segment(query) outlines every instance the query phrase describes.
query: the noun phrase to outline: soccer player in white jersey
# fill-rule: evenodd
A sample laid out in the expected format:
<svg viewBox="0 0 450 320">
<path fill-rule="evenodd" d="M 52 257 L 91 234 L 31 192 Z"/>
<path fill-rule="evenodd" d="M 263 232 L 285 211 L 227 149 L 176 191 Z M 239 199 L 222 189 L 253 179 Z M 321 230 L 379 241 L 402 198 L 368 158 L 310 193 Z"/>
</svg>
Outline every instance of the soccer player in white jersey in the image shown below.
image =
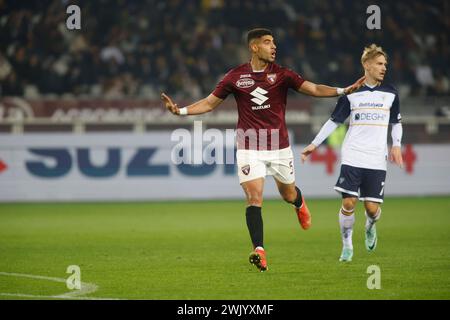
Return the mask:
<svg viewBox="0 0 450 320">
<path fill-rule="evenodd" d="M 353 93 L 340 97 L 330 118 L 323 126 L 311 144 L 304 148 L 302 155 L 302 162 L 342 123 L 350 116 L 349 128 L 343 143 L 341 157 L 341 172 L 334 189 L 342 194 L 342 206 L 339 213 L 339 222 L 343 245 L 340 261 L 351 261 L 353 256 L 352 232 L 355 220 L 354 211 L 358 199 L 364 202 L 366 219 L 365 230 L 365 248 L 370 252 L 376 248 L 377 238 L 375 223 L 380 219 L 381 211 L 380 205 L 383 201 L 388 153 L 387 143 L 388 125 L 391 124 L 392 145 L 389 156 L 390 161 L 403 168 L 403 163 L 401 151 L 402 128 L 398 93 L 392 85 L 382 84 L 387 68 L 387 55 L 380 46 L 373 44 L 364 49 L 361 59 L 365 72 L 365 85 Z"/>
</svg>

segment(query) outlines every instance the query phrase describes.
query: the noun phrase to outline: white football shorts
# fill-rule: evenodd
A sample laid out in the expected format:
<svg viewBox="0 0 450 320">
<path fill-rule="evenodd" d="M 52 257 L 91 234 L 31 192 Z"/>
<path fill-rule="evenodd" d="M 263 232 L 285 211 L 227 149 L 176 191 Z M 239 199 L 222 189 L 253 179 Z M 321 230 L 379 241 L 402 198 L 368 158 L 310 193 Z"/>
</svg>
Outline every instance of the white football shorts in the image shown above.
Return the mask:
<svg viewBox="0 0 450 320">
<path fill-rule="evenodd" d="M 280 150 L 250 150 L 238 149 L 236 155 L 239 180 L 239 184 L 259 178 L 264 178 L 268 175 L 273 175 L 275 179 L 285 184 L 290 184 L 295 182 L 294 157 L 291 146 Z"/>
</svg>

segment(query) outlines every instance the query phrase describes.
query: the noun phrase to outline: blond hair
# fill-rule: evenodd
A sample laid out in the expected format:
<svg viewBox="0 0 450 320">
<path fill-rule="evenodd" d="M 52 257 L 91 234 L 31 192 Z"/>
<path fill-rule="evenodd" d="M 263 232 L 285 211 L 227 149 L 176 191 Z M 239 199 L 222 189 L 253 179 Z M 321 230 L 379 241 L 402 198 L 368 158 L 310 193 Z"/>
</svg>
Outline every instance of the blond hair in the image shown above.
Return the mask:
<svg viewBox="0 0 450 320">
<path fill-rule="evenodd" d="M 383 55 L 386 59 L 387 61 L 388 57 L 387 54 L 382 48 L 382 47 L 376 45 L 376 44 L 372 44 L 369 46 L 364 48 L 363 55 L 362 53 L 361 59 L 361 63 L 364 65 L 365 62 L 374 58 L 378 57 L 379 55 Z"/>
</svg>

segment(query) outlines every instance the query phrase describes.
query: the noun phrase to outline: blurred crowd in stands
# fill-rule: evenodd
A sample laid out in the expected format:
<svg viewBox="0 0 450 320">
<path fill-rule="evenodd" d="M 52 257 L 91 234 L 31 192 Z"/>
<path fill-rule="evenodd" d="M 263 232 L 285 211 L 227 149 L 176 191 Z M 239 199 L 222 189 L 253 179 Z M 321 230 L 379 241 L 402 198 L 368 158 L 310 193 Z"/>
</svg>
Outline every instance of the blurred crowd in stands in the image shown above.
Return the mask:
<svg viewBox="0 0 450 320">
<path fill-rule="evenodd" d="M 16 95 L 32 98 L 43 96 L 64 96 L 118 98 L 129 96 L 158 98 L 161 90 L 182 98 L 197 99 L 210 93 L 219 79 L 231 68 L 249 59 L 245 38 L 246 31 L 255 27 L 266 27 L 273 30 L 277 46 L 277 62 L 300 73 L 305 79 L 319 83 L 343 86 L 349 85 L 362 74 L 360 58 L 364 46 L 374 42 L 380 45 L 389 53 L 388 81 L 396 85 L 402 94 L 410 96 L 448 96 L 450 91 L 449 74 L 449 13 L 450 1 L 386 1 L 379 4 L 381 11 L 381 30 L 368 30 L 366 26 L 368 1 L 334 0 L 321 1 L 317 0 L 294 1 L 272 0 L 243 1 L 237 0 L 145 0 L 141 1 L 107 0 L 84 1 L 50 0 L 32 1 L 0 0 L 0 78 L 1 96 Z M 81 30 L 68 30 L 66 26 L 66 7 L 75 3 L 81 8 Z"/>
</svg>

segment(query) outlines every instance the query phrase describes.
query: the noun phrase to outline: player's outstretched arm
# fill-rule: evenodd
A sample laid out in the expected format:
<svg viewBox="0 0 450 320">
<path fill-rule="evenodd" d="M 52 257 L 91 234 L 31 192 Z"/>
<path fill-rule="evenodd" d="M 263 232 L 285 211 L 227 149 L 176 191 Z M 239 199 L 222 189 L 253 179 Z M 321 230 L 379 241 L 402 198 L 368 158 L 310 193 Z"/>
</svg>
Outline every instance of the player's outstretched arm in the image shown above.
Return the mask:
<svg viewBox="0 0 450 320">
<path fill-rule="evenodd" d="M 309 145 L 303 149 L 301 156 L 302 163 L 304 163 L 308 156 L 330 135 L 339 125 L 335 122 L 333 120 L 329 119 L 322 127 L 319 132 L 313 140 L 310 145 Z"/>
<path fill-rule="evenodd" d="M 192 104 L 188 106 L 183 108 L 179 108 L 178 104 L 174 103 L 170 97 L 164 93 L 162 93 L 161 98 L 165 104 L 166 108 L 172 113 L 176 115 L 196 115 L 206 113 L 211 111 L 219 105 L 223 100 L 211 94 L 207 97 Z"/>
<path fill-rule="evenodd" d="M 349 94 L 359 89 L 363 85 L 365 80 L 365 75 L 359 79 L 353 84 L 345 88 L 340 88 L 332 87 L 324 85 L 316 84 L 308 81 L 304 81 L 298 90 L 300 92 L 311 96 L 318 97 L 332 97 L 345 94 Z"/>
</svg>

